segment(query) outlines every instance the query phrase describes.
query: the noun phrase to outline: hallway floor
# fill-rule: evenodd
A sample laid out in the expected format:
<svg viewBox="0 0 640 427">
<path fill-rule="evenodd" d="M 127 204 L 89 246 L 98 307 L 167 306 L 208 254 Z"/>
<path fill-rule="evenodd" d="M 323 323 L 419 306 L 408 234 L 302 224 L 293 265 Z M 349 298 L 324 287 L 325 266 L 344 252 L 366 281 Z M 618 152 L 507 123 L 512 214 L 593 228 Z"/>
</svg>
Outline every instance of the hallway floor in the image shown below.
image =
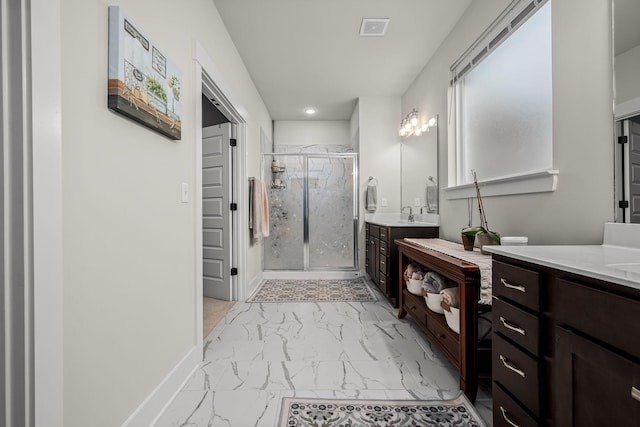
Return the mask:
<svg viewBox="0 0 640 427">
<path fill-rule="evenodd" d="M 377 292 L 378 302 L 360 303 L 337 302 L 327 303 L 236 303 L 204 341 L 204 362 L 159 420 L 156 426 L 230 426 L 234 427 L 257 426 L 271 427 L 276 425 L 282 396 L 333 398 L 391 399 L 451 399 L 459 393 L 457 372 L 439 350 L 409 318 L 401 320 L 397 318 L 397 311 Z M 486 385 L 479 390 L 475 406 L 487 424 L 491 425 L 492 398 Z"/>
</svg>

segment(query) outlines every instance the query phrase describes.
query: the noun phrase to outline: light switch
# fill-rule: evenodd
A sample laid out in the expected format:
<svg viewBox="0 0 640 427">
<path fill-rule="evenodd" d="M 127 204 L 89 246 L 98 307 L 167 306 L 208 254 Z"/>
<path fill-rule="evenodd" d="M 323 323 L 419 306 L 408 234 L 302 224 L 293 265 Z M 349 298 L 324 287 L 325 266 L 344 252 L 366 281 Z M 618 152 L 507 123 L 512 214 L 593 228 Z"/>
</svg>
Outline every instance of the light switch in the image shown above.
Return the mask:
<svg viewBox="0 0 640 427">
<path fill-rule="evenodd" d="M 385 197 L 381 198 L 381 206 L 384 207 L 388 206 L 388 203 L 387 198 L 383 198 Z"/>
<path fill-rule="evenodd" d="M 181 202 L 184 203 L 188 203 L 189 201 L 189 187 L 188 183 L 183 182 L 181 185 Z"/>
<path fill-rule="evenodd" d="M 414 201 L 414 206 L 418 207 L 421 206 L 421 202 L 420 198 L 415 198 Z"/>
</svg>

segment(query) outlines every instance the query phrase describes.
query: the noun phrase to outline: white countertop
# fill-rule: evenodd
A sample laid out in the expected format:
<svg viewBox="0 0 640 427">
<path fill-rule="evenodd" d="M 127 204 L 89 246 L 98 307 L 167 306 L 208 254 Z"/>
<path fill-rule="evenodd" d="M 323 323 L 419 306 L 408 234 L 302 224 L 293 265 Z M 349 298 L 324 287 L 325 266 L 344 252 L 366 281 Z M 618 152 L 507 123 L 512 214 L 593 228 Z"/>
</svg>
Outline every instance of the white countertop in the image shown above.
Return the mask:
<svg viewBox="0 0 640 427">
<path fill-rule="evenodd" d="M 640 249 L 629 247 L 604 244 L 602 245 L 568 245 L 546 246 L 485 246 L 483 249 L 493 254 L 502 255 L 556 269 L 602 280 L 634 288 L 640 290 Z"/>
<path fill-rule="evenodd" d="M 365 222 L 367 222 L 383 226 L 402 227 L 439 227 L 439 214 L 415 214 L 415 222 L 408 222 L 408 214 L 390 213 L 373 213 L 371 214 L 365 214 Z"/>
</svg>

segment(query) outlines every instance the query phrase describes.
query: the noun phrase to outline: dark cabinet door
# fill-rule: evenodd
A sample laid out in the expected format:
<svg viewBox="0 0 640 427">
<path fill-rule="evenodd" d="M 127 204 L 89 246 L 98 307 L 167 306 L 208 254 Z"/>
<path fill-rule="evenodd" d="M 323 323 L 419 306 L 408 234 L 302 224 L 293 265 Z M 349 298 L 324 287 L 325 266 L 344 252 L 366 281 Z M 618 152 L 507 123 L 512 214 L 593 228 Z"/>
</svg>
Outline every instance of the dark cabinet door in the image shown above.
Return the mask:
<svg viewBox="0 0 640 427">
<path fill-rule="evenodd" d="M 367 272 L 374 283 L 378 286 L 379 280 L 379 239 L 369 235 L 367 239 L 367 249 L 366 253 L 367 257 Z"/>
<path fill-rule="evenodd" d="M 553 363 L 553 370 L 555 378 L 558 401 L 555 405 L 555 425 L 560 426 L 590 427 L 611 426 L 640 426 L 640 368 L 639 364 L 586 338 L 580 336 L 562 327 L 556 326 L 556 353 Z M 629 339 L 638 339 L 630 335 Z"/>
</svg>

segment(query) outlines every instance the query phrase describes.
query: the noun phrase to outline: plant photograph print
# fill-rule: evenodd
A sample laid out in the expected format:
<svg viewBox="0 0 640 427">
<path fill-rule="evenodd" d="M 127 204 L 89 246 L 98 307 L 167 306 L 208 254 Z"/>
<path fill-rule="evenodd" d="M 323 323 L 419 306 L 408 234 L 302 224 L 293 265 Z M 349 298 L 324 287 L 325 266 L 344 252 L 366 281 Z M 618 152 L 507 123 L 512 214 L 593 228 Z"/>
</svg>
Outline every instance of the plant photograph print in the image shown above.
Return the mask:
<svg viewBox="0 0 640 427">
<path fill-rule="evenodd" d="M 149 38 L 122 10 L 119 6 L 109 6 L 109 62 L 108 85 L 108 108 L 142 124 L 174 140 L 181 140 L 180 98 L 182 77 L 180 71 Z"/>
</svg>

